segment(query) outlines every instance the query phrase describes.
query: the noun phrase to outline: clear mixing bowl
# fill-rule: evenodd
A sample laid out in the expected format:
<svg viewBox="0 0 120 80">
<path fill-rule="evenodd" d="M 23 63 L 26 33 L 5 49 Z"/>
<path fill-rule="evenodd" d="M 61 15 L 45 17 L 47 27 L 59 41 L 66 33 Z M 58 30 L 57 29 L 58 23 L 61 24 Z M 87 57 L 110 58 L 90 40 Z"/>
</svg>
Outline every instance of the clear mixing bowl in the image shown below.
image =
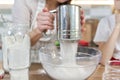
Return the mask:
<svg viewBox="0 0 120 80">
<path fill-rule="evenodd" d="M 64 62 L 63 61 L 59 51 L 52 50 L 51 48 L 47 48 L 47 49 L 43 47 L 42 49 L 41 47 L 40 54 L 40 59 L 44 69 L 45 69 L 49 76 L 51 76 L 53 79 L 58 80 L 84 80 L 88 78 L 95 70 L 99 62 L 101 57 L 101 53 L 98 49 L 87 47 L 79 47 L 78 49 L 78 53 L 76 55 L 75 60 L 75 64 L 70 63 L 68 64 Z"/>
</svg>

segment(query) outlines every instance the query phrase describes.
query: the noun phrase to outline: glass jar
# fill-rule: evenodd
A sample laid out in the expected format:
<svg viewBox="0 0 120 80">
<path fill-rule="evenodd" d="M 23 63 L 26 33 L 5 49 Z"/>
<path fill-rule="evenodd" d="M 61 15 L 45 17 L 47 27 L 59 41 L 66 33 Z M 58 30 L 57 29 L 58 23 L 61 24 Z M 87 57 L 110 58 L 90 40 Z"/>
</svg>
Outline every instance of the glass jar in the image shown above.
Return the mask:
<svg viewBox="0 0 120 80">
<path fill-rule="evenodd" d="M 30 38 L 28 34 L 29 27 L 28 24 L 17 24 L 9 23 L 5 23 L 4 26 L 5 30 L 2 35 L 2 43 L 3 59 L 3 67 L 5 70 L 6 71 L 12 72 L 13 74 L 13 71 L 28 69 L 30 66 Z M 24 70 L 27 71 L 29 70 Z M 23 78 L 22 80 L 24 80 Z"/>
<path fill-rule="evenodd" d="M 103 80 L 120 80 L 120 61 L 118 60 L 114 60 L 112 61 L 108 61 L 105 65 L 105 72 L 103 74 Z"/>
</svg>

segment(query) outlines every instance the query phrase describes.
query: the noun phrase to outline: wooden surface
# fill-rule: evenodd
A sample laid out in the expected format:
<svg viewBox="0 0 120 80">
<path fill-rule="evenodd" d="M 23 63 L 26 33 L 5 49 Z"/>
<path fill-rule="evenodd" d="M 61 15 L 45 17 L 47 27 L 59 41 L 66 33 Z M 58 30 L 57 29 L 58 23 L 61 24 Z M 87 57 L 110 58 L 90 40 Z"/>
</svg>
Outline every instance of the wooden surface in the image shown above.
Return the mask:
<svg viewBox="0 0 120 80">
<path fill-rule="evenodd" d="M 90 77 L 88 80 L 102 80 L 102 75 L 104 71 L 104 66 L 102 65 L 98 65 L 97 69 L 95 71 Z"/>
<path fill-rule="evenodd" d="M 42 67 L 41 64 L 35 64 L 35 63 L 31 65 L 30 70 L 30 75 L 29 73 L 30 77 L 29 75 L 30 79 L 31 80 L 54 80 L 48 76 Z M 104 71 L 104 66 L 98 65 L 97 69 L 96 70 L 87 80 L 102 80 L 102 74 Z M 4 79 L 1 80 L 11 80 L 9 78 L 9 74 L 6 74 L 4 78 Z"/>
</svg>

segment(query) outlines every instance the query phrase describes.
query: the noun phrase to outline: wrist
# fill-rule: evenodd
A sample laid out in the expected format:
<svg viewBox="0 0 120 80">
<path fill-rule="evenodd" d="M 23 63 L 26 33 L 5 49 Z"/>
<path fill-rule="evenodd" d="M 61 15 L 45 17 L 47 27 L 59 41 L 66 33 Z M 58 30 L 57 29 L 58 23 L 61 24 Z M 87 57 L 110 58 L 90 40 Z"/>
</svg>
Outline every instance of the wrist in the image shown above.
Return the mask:
<svg viewBox="0 0 120 80">
<path fill-rule="evenodd" d="M 43 35 L 41 34 L 44 33 L 37 28 L 35 28 L 34 31 L 35 33 Z"/>
</svg>

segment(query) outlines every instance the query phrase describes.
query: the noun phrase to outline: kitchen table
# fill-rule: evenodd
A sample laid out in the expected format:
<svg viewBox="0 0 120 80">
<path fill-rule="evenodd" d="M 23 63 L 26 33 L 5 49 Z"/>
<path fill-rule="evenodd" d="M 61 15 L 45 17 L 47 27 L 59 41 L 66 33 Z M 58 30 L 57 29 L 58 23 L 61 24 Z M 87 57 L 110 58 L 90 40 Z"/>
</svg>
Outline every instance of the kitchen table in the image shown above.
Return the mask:
<svg viewBox="0 0 120 80">
<path fill-rule="evenodd" d="M 102 80 L 102 75 L 104 71 L 104 66 L 100 64 L 99 64 L 97 68 L 93 74 L 87 79 L 90 80 Z"/>
<path fill-rule="evenodd" d="M 31 65 L 29 74 L 30 76 L 29 75 L 30 80 L 54 80 L 48 76 L 44 70 L 41 64 L 39 63 L 34 63 L 32 64 Z M 102 74 L 104 71 L 104 66 L 103 66 L 99 64 L 96 70 L 95 71 L 87 80 L 102 80 Z M 9 80 L 9 75 L 10 74 L 6 73 L 4 79 L 1 80 Z"/>
</svg>

